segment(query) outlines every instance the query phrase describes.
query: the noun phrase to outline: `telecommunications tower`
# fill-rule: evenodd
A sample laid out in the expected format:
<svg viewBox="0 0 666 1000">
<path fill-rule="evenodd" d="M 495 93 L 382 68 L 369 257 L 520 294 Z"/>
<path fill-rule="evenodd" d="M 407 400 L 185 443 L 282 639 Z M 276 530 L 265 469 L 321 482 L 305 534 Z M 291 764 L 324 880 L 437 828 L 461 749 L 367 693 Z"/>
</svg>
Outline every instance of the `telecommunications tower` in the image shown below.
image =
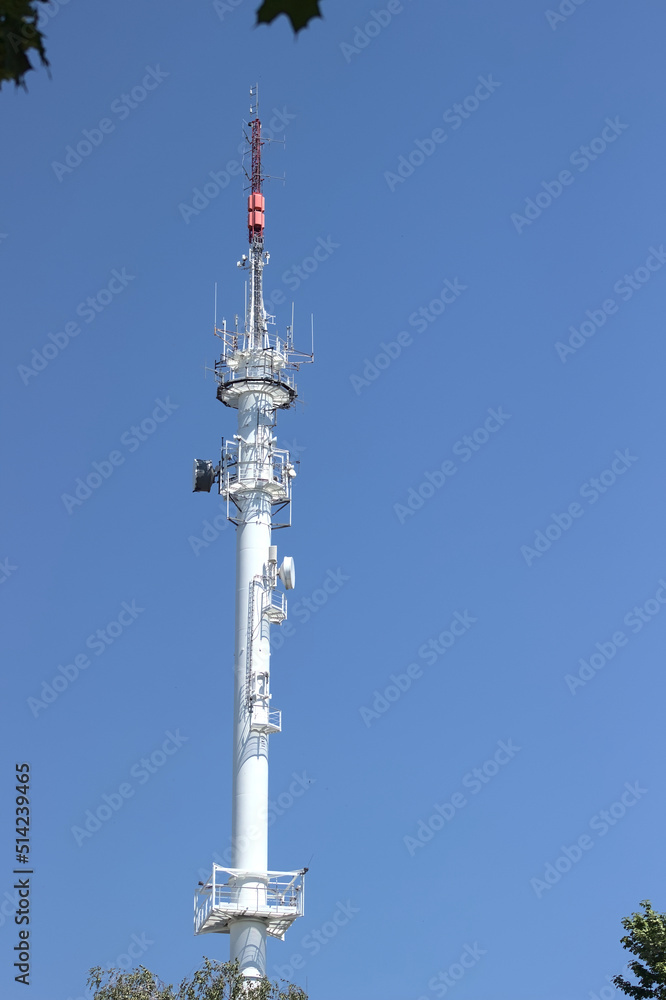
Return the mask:
<svg viewBox="0 0 666 1000">
<path fill-rule="evenodd" d="M 194 934 L 229 933 L 231 960 L 238 959 L 243 976 L 252 982 L 266 975 L 266 935 L 281 938 L 304 909 L 304 869 L 289 872 L 268 870 L 268 737 L 281 731 L 281 713 L 271 708 L 270 679 L 270 627 L 287 618 L 285 591 L 294 588 L 295 576 L 293 560 L 287 556 L 278 568 L 277 547 L 271 543 L 271 530 L 291 526 L 291 484 L 296 472 L 287 450 L 276 447 L 276 410 L 291 408 L 297 397 L 294 374 L 302 363 L 314 358 L 293 347 L 293 318 L 284 338 L 268 330 L 275 320 L 265 312 L 261 276 L 270 256 L 264 249 L 265 199 L 262 190 L 261 150 L 263 143 L 256 87 L 251 89 L 251 117 L 245 134 L 251 159 L 248 205 L 249 252 L 237 264 L 247 272 L 245 320 L 240 330 L 237 315 L 233 330 L 215 323 L 214 333 L 222 340 L 222 354 L 214 367 L 218 400 L 238 413 L 237 433 L 222 442 L 220 463 L 197 459 L 194 464 L 194 492 L 210 491 L 215 482 L 227 506 L 227 516 L 236 526 L 236 563 L 232 815 L 232 868 L 214 864 L 208 880 L 194 893 Z"/>
</svg>

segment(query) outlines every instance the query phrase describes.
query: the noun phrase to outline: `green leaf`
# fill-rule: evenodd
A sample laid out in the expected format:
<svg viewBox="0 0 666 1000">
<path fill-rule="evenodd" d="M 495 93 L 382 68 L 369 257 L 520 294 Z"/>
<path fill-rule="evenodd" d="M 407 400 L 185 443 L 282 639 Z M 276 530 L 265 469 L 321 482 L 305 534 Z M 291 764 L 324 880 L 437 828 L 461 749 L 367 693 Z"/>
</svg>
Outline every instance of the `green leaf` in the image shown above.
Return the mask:
<svg viewBox="0 0 666 1000">
<path fill-rule="evenodd" d="M 639 982 L 634 985 L 619 974 L 613 978 L 613 983 L 627 995 L 637 1000 L 666 1000 L 666 914 L 654 912 L 649 901 L 645 900 L 640 903 L 645 913 L 634 913 L 622 921 L 623 926 L 629 933 L 621 938 L 622 946 L 640 959 L 629 962 L 628 967 Z"/>
<path fill-rule="evenodd" d="M 49 64 L 45 54 L 44 37 L 37 27 L 39 13 L 35 4 L 47 0 L 0 0 L 0 88 L 5 81 L 13 81 L 16 86 L 25 86 L 25 74 L 34 68 L 27 54 L 30 49 L 36 49 L 42 64 L 48 68 Z"/>
<path fill-rule="evenodd" d="M 284 992 L 277 983 L 272 983 L 267 979 L 252 984 L 242 976 L 238 961 L 221 963 L 204 957 L 202 966 L 189 978 L 184 978 L 175 993 L 173 986 L 165 984 L 144 966 L 128 971 L 96 967 L 89 970 L 88 986 L 95 989 L 94 1000 L 308 1000 L 307 995 L 298 987 L 287 983 L 288 992 Z"/>
<path fill-rule="evenodd" d="M 306 27 L 311 19 L 322 16 L 319 7 L 319 0 L 265 0 L 257 12 L 257 24 L 271 22 L 281 14 L 285 14 L 290 20 L 294 34 Z"/>
</svg>

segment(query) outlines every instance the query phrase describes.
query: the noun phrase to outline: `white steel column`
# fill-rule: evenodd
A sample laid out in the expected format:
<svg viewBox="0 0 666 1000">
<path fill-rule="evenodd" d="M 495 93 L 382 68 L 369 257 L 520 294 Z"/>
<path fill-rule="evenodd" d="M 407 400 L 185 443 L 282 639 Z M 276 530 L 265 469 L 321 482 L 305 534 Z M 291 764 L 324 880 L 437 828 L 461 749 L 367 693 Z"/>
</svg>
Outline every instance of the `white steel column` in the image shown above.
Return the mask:
<svg viewBox="0 0 666 1000">
<path fill-rule="evenodd" d="M 233 775 L 232 808 L 232 867 L 258 873 L 268 870 L 268 735 L 251 731 L 250 699 L 256 675 L 266 675 L 261 683 L 268 686 L 270 666 L 269 621 L 261 617 L 271 533 L 271 497 L 259 487 L 243 495 L 237 531 L 237 563 Z M 238 407 L 239 464 L 238 483 L 258 480 L 271 481 L 270 436 L 273 414 L 270 397 L 250 390 L 240 395 Z M 231 960 L 238 959 L 243 974 L 247 979 L 266 976 L 266 925 L 263 921 L 241 920 L 233 923 L 230 929 Z M 265 879 L 243 879 L 238 901 L 241 906 L 246 898 L 249 909 L 254 909 L 265 895 Z"/>
</svg>

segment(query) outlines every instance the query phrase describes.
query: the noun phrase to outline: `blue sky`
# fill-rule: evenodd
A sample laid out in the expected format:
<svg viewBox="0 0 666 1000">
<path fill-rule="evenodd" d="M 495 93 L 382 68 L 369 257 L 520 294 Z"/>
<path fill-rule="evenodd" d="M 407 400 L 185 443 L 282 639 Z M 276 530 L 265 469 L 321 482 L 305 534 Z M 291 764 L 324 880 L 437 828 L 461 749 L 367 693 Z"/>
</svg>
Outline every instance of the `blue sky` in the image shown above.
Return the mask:
<svg viewBox="0 0 666 1000">
<path fill-rule="evenodd" d="M 305 917 L 269 949 L 269 970 L 307 986 L 314 999 L 613 1000 L 608 978 L 624 966 L 620 920 L 646 898 L 663 911 L 663 670 L 666 623 L 663 396 L 666 229 L 663 189 L 663 5 L 655 3 L 425 2 L 321 2 L 325 17 L 294 40 L 287 22 L 253 29 L 255 3 L 52 3 L 45 28 L 52 75 L 32 73 L 27 94 L 4 88 L 1 240 L 4 286 L 2 599 L 5 613 L 1 918 L 3 996 L 25 995 L 13 978 L 13 768 L 29 761 L 31 773 L 33 1000 L 77 1000 L 90 965 L 140 961 L 172 983 L 195 970 L 203 954 L 225 960 L 229 939 L 192 935 L 192 892 L 202 870 L 229 847 L 234 538 L 218 497 L 191 494 L 191 459 L 217 457 L 220 438 L 236 428 L 204 373 L 218 352 L 212 333 L 214 283 L 220 318 L 243 312 L 243 281 L 235 265 L 247 242 L 238 151 L 250 84 L 259 81 L 262 118 L 280 140 L 264 149 L 268 181 L 265 289 L 283 331 L 295 301 L 296 341 L 308 350 L 314 312 L 316 363 L 300 372 L 298 407 L 279 415 L 278 439 L 300 458 L 291 528 L 274 539 L 298 565 L 288 631 L 274 629 L 273 703 L 283 711 L 283 732 L 271 739 L 271 867 L 309 867 Z M 89 837 L 77 832 L 99 809 L 105 818 Z"/>
</svg>

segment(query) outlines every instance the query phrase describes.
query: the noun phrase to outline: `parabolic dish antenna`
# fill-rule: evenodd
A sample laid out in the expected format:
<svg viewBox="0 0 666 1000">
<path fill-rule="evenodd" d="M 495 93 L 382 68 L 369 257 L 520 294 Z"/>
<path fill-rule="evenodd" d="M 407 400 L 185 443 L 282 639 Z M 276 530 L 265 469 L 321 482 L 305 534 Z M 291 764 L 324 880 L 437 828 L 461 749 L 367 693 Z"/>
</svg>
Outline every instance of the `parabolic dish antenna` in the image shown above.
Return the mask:
<svg viewBox="0 0 666 1000">
<path fill-rule="evenodd" d="M 278 571 L 278 575 L 286 590 L 294 589 L 295 585 L 295 567 L 293 557 L 285 557 Z"/>
</svg>

